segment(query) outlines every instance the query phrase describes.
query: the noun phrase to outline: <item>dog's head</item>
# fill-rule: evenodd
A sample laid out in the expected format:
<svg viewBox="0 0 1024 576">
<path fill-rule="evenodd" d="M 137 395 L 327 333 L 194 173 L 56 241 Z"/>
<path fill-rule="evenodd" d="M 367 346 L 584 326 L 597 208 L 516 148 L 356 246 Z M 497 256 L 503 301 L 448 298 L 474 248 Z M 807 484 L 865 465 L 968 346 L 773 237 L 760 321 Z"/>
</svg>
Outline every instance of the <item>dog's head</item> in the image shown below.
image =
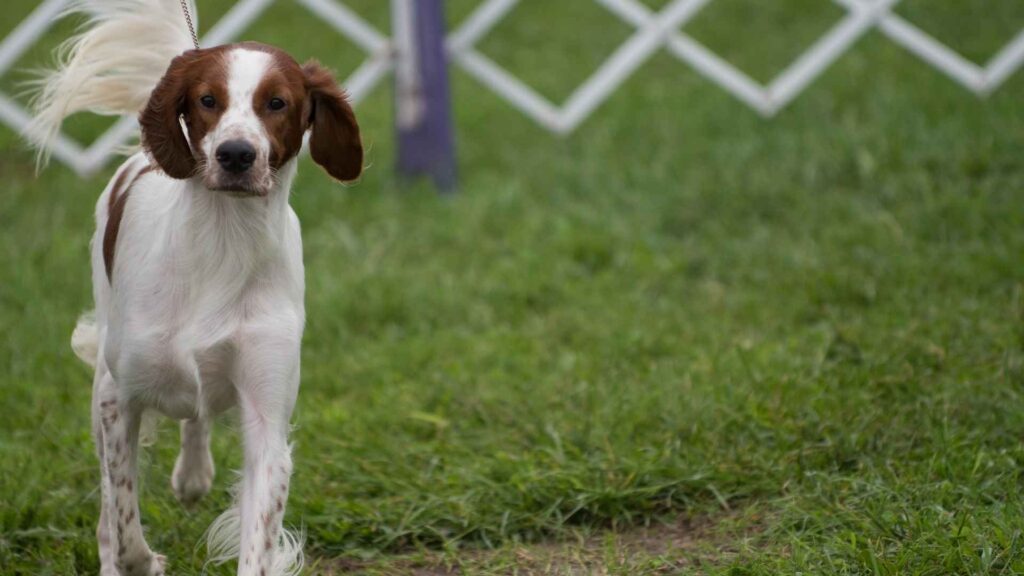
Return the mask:
<svg viewBox="0 0 1024 576">
<path fill-rule="evenodd" d="M 140 117 L 143 146 L 168 176 L 180 179 L 199 177 L 207 188 L 243 196 L 266 196 L 274 186 L 276 171 L 299 153 L 305 132 L 309 129 L 311 157 L 336 179 L 347 182 L 356 179 L 362 171 L 363 153 L 358 125 L 345 96 L 330 73 L 314 61 L 301 66 L 286 53 L 274 47 L 255 43 L 243 43 L 207 49 L 191 50 L 174 59 L 153 93 Z M 189 137 L 184 134 L 179 119 L 183 119 Z"/>
</svg>

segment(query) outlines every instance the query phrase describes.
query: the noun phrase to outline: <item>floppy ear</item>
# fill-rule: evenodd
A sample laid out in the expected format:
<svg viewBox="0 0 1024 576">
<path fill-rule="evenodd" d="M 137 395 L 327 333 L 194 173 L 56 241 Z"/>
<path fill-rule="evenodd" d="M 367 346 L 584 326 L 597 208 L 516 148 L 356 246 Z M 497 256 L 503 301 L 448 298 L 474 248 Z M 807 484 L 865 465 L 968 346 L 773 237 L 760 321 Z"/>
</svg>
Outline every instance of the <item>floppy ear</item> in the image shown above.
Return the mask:
<svg viewBox="0 0 1024 576">
<path fill-rule="evenodd" d="M 341 181 L 349 181 L 357 179 L 361 173 L 363 165 L 363 151 L 358 124 L 344 92 L 338 85 L 331 73 L 313 60 L 303 66 L 308 97 L 310 101 L 309 124 L 311 129 L 310 150 L 313 160 L 321 166 L 334 178 Z"/>
<path fill-rule="evenodd" d="M 151 95 L 148 102 L 139 119 L 144 147 L 167 175 L 177 179 L 185 179 L 190 177 L 196 172 L 197 164 L 179 122 L 179 116 L 185 113 L 187 92 L 186 72 L 189 64 L 196 60 L 197 51 L 189 51 L 175 58 Z"/>
</svg>

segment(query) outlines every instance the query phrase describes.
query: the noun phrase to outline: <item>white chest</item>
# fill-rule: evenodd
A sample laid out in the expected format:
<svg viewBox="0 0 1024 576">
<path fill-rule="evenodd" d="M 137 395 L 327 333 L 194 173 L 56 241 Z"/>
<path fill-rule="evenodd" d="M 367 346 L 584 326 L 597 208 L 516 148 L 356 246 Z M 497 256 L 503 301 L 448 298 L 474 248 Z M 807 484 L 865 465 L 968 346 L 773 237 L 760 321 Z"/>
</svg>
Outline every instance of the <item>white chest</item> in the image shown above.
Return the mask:
<svg viewBox="0 0 1024 576">
<path fill-rule="evenodd" d="M 205 194 L 188 197 L 189 191 L 153 188 L 133 191 L 118 240 L 117 265 L 111 285 L 100 288 L 110 290 L 105 319 L 105 361 L 119 384 L 140 403 L 178 419 L 223 411 L 235 403 L 240 355 L 253 345 L 246 335 L 258 326 L 273 332 L 278 325 L 285 333 L 301 333 L 303 292 L 301 242 L 296 218 L 285 202 L 277 211 L 261 199 L 242 200 Z M 168 195 L 180 195 L 168 204 Z"/>
</svg>

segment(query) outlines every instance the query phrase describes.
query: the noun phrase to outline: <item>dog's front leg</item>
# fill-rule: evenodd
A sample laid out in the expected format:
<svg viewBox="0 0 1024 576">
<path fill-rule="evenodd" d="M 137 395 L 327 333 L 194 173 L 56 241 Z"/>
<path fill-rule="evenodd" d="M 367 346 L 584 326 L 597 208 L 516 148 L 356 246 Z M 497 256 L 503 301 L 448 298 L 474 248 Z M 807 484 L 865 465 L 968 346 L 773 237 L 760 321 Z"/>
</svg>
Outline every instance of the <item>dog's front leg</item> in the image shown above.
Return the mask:
<svg viewBox="0 0 1024 576">
<path fill-rule="evenodd" d="M 289 423 L 297 392 L 299 379 L 298 340 L 275 335 L 259 339 L 257 344 L 240 353 L 239 395 L 245 455 L 244 471 L 239 505 L 241 534 L 238 575 L 243 576 L 269 576 L 287 573 L 301 557 L 301 549 L 295 549 L 294 541 L 282 534 L 282 525 L 287 499 L 292 468 L 288 435 Z"/>
<path fill-rule="evenodd" d="M 181 447 L 173 470 L 171 482 L 173 491 L 178 500 L 187 506 L 193 504 L 210 491 L 214 475 L 214 465 L 210 449 L 210 432 L 211 422 L 206 418 L 195 419 L 182 421 L 180 425 Z"/>
<path fill-rule="evenodd" d="M 162 576 L 164 572 L 165 558 L 151 551 L 143 536 L 138 505 L 137 458 L 141 410 L 120 398 L 115 382 L 110 375 L 106 374 L 98 387 L 97 401 L 103 475 L 101 522 L 101 547 L 104 543 L 102 536 L 106 537 L 107 550 L 113 558 L 117 571 L 123 576 Z"/>
</svg>

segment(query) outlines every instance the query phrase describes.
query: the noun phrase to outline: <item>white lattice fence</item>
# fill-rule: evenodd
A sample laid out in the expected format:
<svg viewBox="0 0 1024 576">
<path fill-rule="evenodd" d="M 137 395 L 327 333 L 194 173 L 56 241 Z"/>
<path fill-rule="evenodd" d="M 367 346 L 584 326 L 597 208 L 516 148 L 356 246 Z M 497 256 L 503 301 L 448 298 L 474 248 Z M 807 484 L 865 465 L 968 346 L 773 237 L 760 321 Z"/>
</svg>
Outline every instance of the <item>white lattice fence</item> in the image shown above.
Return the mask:
<svg viewBox="0 0 1024 576">
<path fill-rule="evenodd" d="M 845 10 L 845 15 L 767 85 L 762 85 L 685 33 L 685 25 L 713 0 L 673 0 L 657 12 L 637 0 L 593 0 L 635 29 L 631 36 L 560 105 L 555 104 L 477 50 L 476 46 L 521 0 L 484 0 L 464 22 L 448 36 L 447 45 L 452 62 L 544 127 L 559 134 L 570 133 L 657 51 L 664 49 L 761 114 L 771 116 L 795 98 L 873 27 L 930 65 L 982 97 L 997 88 L 1024 63 L 1024 29 L 1020 32 L 984 66 L 976 65 L 892 11 L 900 0 L 830 0 Z M 205 36 L 202 43 L 208 46 L 231 41 L 257 19 L 275 1 L 291 1 L 309 11 L 366 52 L 367 58 L 343 83 L 357 103 L 393 69 L 400 55 L 390 37 L 375 29 L 338 0 L 240 0 Z M 61 135 L 53 155 L 80 173 L 91 173 L 103 167 L 121 145 L 135 136 L 135 120 L 126 117 L 87 147 Z M 70 0 L 44 0 L 0 45 L 0 75 L 6 73 L 17 59 L 45 33 Z M 29 113 L 10 97 L 0 93 L 0 120 L 18 131 L 28 124 Z M 394 6 L 416 0 L 392 0 Z"/>
<path fill-rule="evenodd" d="M 549 101 L 474 48 L 477 42 L 518 4 L 520 0 L 486 0 L 448 40 L 454 62 L 543 126 L 557 133 L 570 133 L 659 49 L 665 49 L 740 100 L 766 116 L 772 115 L 791 101 L 874 26 L 888 37 L 977 94 L 983 96 L 1001 85 L 1024 61 L 1024 29 L 1020 32 L 983 67 L 974 64 L 891 11 L 900 0 L 832 0 L 846 11 L 846 15 L 767 85 L 763 86 L 682 31 L 687 23 L 712 0 L 674 0 L 656 13 L 638 0 L 593 0 L 635 28 L 635 32 L 560 106 Z"/>
</svg>

